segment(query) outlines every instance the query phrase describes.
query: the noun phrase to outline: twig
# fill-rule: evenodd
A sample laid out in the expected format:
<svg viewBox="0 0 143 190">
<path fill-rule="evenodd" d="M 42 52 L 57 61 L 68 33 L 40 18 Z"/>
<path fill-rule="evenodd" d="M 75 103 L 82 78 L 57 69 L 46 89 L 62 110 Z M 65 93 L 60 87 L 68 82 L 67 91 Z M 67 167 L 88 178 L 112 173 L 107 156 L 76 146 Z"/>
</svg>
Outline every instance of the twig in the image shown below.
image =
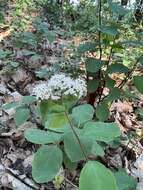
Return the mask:
<svg viewBox="0 0 143 190">
<path fill-rule="evenodd" d="M 77 134 L 71 121 L 66 111 L 65 114 L 69 122 L 71 128 L 77 140 L 82 152 L 84 156 L 86 161 L 88 161 L 88 158 L 84 150 L 84 148 L 80 141 L 80 140 Z"/>
<path fill-rule="evenodd" d="M 38 186 L 37 188 L 29 184 L 22 179 L 16 174 L 12 172 L 9 168 L 6 168 L 7 173 L 9 174 L 18 180 L 22 182 L 20 183 L 22 183 L 28 187 L 34 190 L 38 190 Z"/>
<path fill-rule="evenodd" d="M 69 180 L 70 179 L 65 178 L 65 181 L 71 185 L 78 190 L 78 187 Z"/>
<path fill-rule="evenodd" d="M 141 58 L 138 58 L 132 69 L 131 68 L 130 72 L 128 72 L 127 76 L 125 78 L 118 86 L 118 88 L 122 89 L 125 84 L 126 84 L 129 79 L 131 79 L 132 75 L 135 70 L 140 59 Z"/>
</svg>

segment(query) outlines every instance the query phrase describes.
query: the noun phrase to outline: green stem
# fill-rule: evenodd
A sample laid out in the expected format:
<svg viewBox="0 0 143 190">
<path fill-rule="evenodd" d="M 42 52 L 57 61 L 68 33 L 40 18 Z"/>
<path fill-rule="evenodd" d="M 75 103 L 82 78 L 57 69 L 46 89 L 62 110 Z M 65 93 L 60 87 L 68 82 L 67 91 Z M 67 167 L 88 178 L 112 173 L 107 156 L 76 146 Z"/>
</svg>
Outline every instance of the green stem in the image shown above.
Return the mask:
<svg viewBox="0 0 143 190">
<path fill-rule="evenodd" d="M 81 142 L 80 143 L 80 139 L 76 132 L 72 123 L 69 117 L 67 112 L 65 112 L 65 114 L 69 122 L 69 123 L 74 135 L 75 135 L 76 138 L 80 147 L 84 157 L 85 157 L 85 160 L 88 161 L 88 158 L 84 150 L 84 148 Z"/>
</svg>

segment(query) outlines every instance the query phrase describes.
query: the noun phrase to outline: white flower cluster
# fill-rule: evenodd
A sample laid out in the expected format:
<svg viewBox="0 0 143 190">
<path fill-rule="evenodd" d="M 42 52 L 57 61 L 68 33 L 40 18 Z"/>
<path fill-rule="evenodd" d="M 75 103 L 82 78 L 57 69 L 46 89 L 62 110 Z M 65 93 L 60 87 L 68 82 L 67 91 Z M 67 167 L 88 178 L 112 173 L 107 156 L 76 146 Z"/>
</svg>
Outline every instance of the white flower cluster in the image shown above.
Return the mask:
<svg viewBox="0 0 143 190">
<path fill-rule="evenodd" d="M 83 96 L 85 96 L 87 92 L 86 82 L 85 80 L 81 78 L 73 79 L 71 77 L 64 75 L 66 74 L 60 73 L 62 74 L 56 74 L 50 78 L 51 79 L 47 81 L 49 82 L 42 82 L 42 83 L 37 85 L 33 90 L 33 95 L 36 95 L 37 99 L 44 100 L 45 98 L 45 100 L 49 99 L 56 100 L 60 99 L 62 96 L 69 95 L 74 96 L 80 98 Z"/>
</svg>

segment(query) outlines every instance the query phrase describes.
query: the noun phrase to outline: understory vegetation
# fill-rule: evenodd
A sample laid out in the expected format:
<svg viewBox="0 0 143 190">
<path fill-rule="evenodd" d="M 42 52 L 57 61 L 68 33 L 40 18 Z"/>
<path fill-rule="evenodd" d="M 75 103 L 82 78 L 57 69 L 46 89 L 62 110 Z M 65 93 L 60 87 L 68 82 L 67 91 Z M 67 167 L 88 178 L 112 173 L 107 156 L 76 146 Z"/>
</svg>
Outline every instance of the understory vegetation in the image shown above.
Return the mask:
<svg viewBox="0 0 143 190">
<path fill-rule="evenodd" d="M 133 172 L 132 166 L 140 155 L 142 155 L 143 145 L 143 0 L 130 1 L 122 0 L 121 2 L 116 0 L 82 0 L 78 1 L 60 0 L 22 0 L 8 1 L 0 0 L 0 95 L 1 113 L 0 117 L 1 135 L 2 139 L 4 134 L 13 134 L 18 132 L 25 123 L 31 122 L 32 126 L 22 128 L 22 136 L 23 142 L 27 143 L 23 150 L 29 150 L 32 156 L 32 161 L 30 174 L 23 173 L 37 186 L 31 186 L 28 182 L 24 182 L 27 188 L 36 189 L 53 189 L 57 190 L 61 189 L 98 190 L 141 190 L 138 185 L 142 182 L 143 176 L 143 168 L 141 171 L 142 178 Z M 131 115 L 130 119 L 135 118 L 135 121 L 129 121 L 128 114 Z M 9 127 L 14 120 L 13 128 Z M 16 91 L 18 98 L 13 96 Z M 130 126 L 129 122 L 132 122 L 132 127 Z M 122 164 L 119 161 L 120 155 Z M 7 120 L 3 119 L 8 116 Z M 14 129 L 15 132 L 10 133 Z M 14 143 L 18 143 L 16 139 Z"/>
</svg>

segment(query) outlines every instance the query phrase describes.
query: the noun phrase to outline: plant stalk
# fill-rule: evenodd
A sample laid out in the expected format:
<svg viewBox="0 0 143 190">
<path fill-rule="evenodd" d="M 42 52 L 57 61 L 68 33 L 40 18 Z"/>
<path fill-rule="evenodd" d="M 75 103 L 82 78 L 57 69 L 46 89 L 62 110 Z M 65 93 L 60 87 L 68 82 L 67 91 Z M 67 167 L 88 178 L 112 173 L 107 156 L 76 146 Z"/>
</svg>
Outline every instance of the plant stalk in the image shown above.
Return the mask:
<svg viewBox="0 0 143 190">
<path fill-rule="evenodd" d="M 84 148 L 77 134 L 71 121 L 69 117 L 67 112 L 65 112 L 65 114 L 69 122 L 71 128 L 77 140 L 82 152 L 84 156 L 86 161 L 88 161 L 88 158 L 84 150 Z"/>
</svg>

